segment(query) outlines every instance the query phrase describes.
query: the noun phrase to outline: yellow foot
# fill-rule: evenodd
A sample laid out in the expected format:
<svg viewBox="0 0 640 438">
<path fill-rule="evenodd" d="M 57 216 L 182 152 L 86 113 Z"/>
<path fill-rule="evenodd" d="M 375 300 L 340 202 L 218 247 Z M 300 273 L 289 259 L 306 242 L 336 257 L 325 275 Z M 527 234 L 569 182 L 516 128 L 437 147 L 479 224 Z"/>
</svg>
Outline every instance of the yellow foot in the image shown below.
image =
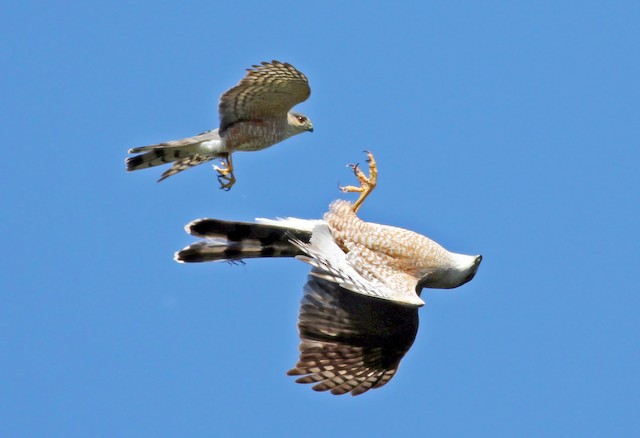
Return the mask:
<svg viewBox="0 0 640 438">
<path fill-rule="evenodd" d="M 339 187 L 342 192 L 359 192 L 360 195 L 357 201 L 353 204 L 352 208 L 355 214 L 356 213 L 365 199 L 373 190 L 376 186 L 378 172 L 376 163 L 371 152 L 365 151 L 368 157 L 367 161 L 369 165 L 369 177 L 366 176 L 360 169 L 358 164 L 351 164 L 347 166 L 352 168 L 360 184 L 360 187 L 351 186 Z"/>
<path fill-rule="evenodd" d="M 225 156 L 221 157 L 221 167 L 213 166 L 218 173 L 218 181 L 220 185 L 220 189 L 227 191 L 236 183 L 236 179 L 233 173 L 233 166 L 230 153 Z"/>
</svg>

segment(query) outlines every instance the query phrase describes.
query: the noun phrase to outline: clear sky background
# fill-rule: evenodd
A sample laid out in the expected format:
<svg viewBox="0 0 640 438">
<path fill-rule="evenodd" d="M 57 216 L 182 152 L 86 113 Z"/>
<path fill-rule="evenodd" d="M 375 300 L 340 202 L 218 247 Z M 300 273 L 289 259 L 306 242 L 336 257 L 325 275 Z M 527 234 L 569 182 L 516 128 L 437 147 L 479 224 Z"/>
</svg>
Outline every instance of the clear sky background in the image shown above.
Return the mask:
<svg viewBox="0 0 640 438">
<path fill-rule="evenodd" d="M 633 1 L 218 2 L 214 1 L 3 2 L 0 16 L 2 162 L 2 213 L 0 271 L 0 436 L 430 436 L 434 437 L 559 436 L 640 436 L 640 255 L 640 139 L 640 3 Z M 247 220 L 281 216 L 319 218 L 332 200 L 342 196 L 336 186 L 355 182 L 345 164 L 364 161 L 363 149 L 373 150 L 380 167 L 379 186 L 360 211 L 362 219 L 409 228 L 431 237 L 453 251 L 485 256 L 474 281 L 450 291 L 425 290 L 419 335 L 391 383 L 358 397 L 318 394 L 284 374 L 297 361 L 297 312 L 308 267 L 294 260 L 253 260 L 237 267 L 225 264 L 179 265 L 171 255 L 194 240 L 182 228 L 197 217 Z M 307 75 L 313 89 L 310 99 L 296 108 L 311 117 L 316 129 L 259 153 L 235 154 L 237 185 L 229 192 L 221 192 L 208 163 L 157 184 L 164 167 L 126 174 L 123 161 L 130 147 L 189 136 L 217 126 L 217 96 L 237 82 L 251 64 L 273 59 L 290 62 Z"/>
</svg>

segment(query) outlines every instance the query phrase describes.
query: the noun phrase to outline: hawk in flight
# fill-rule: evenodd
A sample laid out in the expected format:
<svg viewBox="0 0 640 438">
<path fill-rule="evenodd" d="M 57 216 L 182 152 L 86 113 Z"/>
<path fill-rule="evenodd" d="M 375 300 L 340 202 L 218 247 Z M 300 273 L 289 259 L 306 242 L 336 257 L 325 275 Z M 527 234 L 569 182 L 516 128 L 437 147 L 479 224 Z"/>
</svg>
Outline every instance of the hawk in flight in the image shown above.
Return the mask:
<svg viewBox="0 0 640 438">
<path fill-rule="evenodd" d="M 234 174 L 231 156 L 234 151 L 257 151 L 271 146 L 299 133 L 313 130 L 313 125 L 306 115 L 290 110 L 297 104 L 306 100 L 311 95 L 307 77 L 291 65 L 274 60 L 253 66 L 238 84 L 224 93 L 220 98 L 218 110 L 220 122 L 219 128 L 191 137 L 148 146 L 132 148 L 128 152 L 135 155 L 126 159 L 127 172 L 137 170 L 173 162 L 173 166 L 163 173 L 158 182 L 191 167 L 217 158 L 221 159 L 221 167 L 214 166 L 218 174 L 218 179 L 222 189 L 229 190 L 236 181 Z"/>
<path fill-rule="evenodd" d="M 287 374 L 300 377 L 295 382 L 314 384 L 313 389 L 338 395 L 348 393 L 357 395 L 386 384 L 395 374 L 401 360 L 413 343 L 418 329 L 418 310 L 425 302 L 419 297 L 423 288 L 455 288 L 472 280 L 483 257 L 452 253 L 427 237 L 404 229 L 362 221 L 356 214 L 360 204 L 375 186 L 377 174 L 375 161 L 369 153 L 370 177 L 365 176 L 357 165 L 352 165 L 361 187 L 343 187 L 342 191 L 359 191 L 361 198 L 354 204 L 341 200 L 334 201 L 321 221 L 290 218 L 273 220 L 257 219 L 256 224 L 212 219 L 198 219 L 184 227 L 191 235 L 205 239 L 191 245 L 176 253 L 174 258 L 179 262 L 235 261 L 259 257 L 294 257 L 313 266 L 306 283 L 300 309 L 298 327 L 301 340 L 299 362 Z"/>
</svg>

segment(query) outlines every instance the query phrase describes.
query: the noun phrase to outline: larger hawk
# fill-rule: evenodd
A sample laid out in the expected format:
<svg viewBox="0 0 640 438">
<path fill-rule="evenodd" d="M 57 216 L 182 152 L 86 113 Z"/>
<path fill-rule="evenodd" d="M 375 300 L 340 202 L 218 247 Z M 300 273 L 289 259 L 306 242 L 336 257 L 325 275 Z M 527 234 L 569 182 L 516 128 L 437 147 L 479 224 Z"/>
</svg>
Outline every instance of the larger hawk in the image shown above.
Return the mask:
<svg viewBox="0 0 640 438">
<path fill-rule="evenodd" d="M 148 146 L 132 148 L 127 152 L 138 155 L 126 159 L 127 170 L 132 171 L 174 162 L 171 168 L 164 172 L 158 182 L 193 166 L 218 158 L 222 160 L 222 167 L 216 167 L 221 188 L 228 190 L 236 182 L 231 156 L 234 151 L 256 151 L 266 148 L 302 132 L 313 131 L 313 125 L 306 115 L 290 110 L 297 104 L 306 100 L 311 95 L 307 77 L 291 65 L 274 60 L 255 65 L 238 84 L 221 95 L 218 108 L 220 123 L 219 128 L 191 137 Z"/>
<path fill-rule="evenodd" d="M 314 383 L 313 390 L 328 391 L 336 395 L 349 393 L 357 395 L 386 384 L 396 372 L 402 358 L 412 345 L 418 329 L 418 310 L 425 302 L 419 297 L 423 288 L 454 288 L 472 280 L 483 257 L 452 253 L 427 237 L 404 229 L 362 221 L 356 214 L 361 202 L 375 186 L 376 166 L 370 154 L 370 178 L 366 177 L 357 167 L 353 166 L 362 186 L 342 188 L 347 191 L 362 191 L 356 205 L 342 200 L 334 201 L 322 220 L 307 220 L 291 218 L 274 220 L 258 219 L 256 223 L 236 222 L 213 219 L 199 219 L 188 224 L 185 229 L 189 234 L 206 239 L 191 245 L 176 253 L 175 259 L 180 262 L 232 261 L 260 257 L 294 257 L 313 266 L 303 292 L 298 325 L 301 340 L 299 362 L 287 374 L 298 376 L 297 383 Z"/>
</svg>

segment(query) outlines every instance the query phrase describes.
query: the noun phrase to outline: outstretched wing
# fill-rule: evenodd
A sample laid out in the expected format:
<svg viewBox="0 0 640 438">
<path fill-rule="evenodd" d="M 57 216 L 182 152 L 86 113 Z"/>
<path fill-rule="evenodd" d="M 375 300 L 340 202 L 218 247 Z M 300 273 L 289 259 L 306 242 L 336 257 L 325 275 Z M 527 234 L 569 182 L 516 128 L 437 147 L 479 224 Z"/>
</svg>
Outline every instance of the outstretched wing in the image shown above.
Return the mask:
<svg viewBox="0 0 640 438">
<path fill-rule="evenodd" d="M 298 326 L 301 340 L 299 362 L 287 374 L 301 377 L 297 379 L 297 383 L 315 383 L 313 389 L 317 391 L 329 391 L 336 395 L 346 394 L 359 395 L 371 389 L 383 386 L 394 376 L 401 360 L 413 343 L 418 329 L 418 310 L 391 302 L 353 293 L 332 282 L 317 276 L 318 270 L 314 269 L 304 288 L 304 297 L 301 304 Z"/>
<path fill-rule="evenodd" d="M 285 118 L 289 110 L 297 104 L 306 100 L 311 95 L 307 77 L 290 64 L 275 61 L 269 62 L 262 62 L 260 66 L 254 65 L 237 85 L 222 94 L 219 104 L 220 132 L 224 132 L 224 130 L 235 122 L 242 121 L 278 118 Z"/>
</svg>

